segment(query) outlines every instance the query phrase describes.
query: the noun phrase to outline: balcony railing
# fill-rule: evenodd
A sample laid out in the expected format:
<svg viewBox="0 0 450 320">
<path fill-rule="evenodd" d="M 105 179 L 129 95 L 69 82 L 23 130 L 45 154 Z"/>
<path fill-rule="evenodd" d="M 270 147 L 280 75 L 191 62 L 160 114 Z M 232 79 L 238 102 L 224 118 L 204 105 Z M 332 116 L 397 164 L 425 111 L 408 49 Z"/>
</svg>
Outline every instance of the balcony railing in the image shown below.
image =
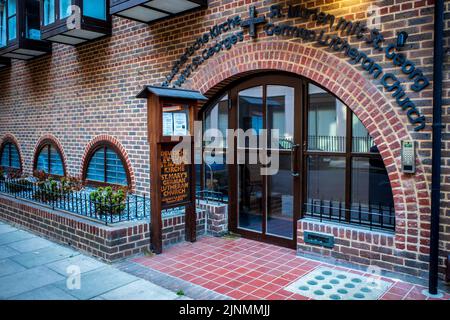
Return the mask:
<svg viewBox="0 0 450 320">
<path fill-rule="evenodd" d="M 323 151 L 332 152 L 345 152 L 346 142 L 346 137 L 342 136 L 308 136 L 308 149 L 311 150 Z"/>
<path fill-rule="evenodd" d="M 214 191 L 208 190 L 201 190 L 196 192 L 196 198 L 197 202 L 203 201 L 206 203 L 216 203 L 214 204 L 221 203 L 228 203 L 228 197 L 221 192 Z"/>
<path fill-rule="evenodd" d="M 331 136 L 309 135 L 308 138 L 308 149 L 315 151 L 338 152 L 346 152 L 346 136 Z M 372 137 L 368 136 L 363 137 L 354 136 L 352 139 L 352 152 L 359 153 L 367 153 L 372 152 L 371 150 L 375 145 Z"/>
<path fill-rule="evenodd" d="M 5 179 L 0 181 L 0 192 L 14 197 L 18 199 L 22 199 L 34 202 L 48 207 L 54 210 L 60 210 L 68 212 L 93 219 L 107 225 L 121 222 L 150 219 L 150 202 L 147 196 L 139 196 L 129 193 L 123 202 L 117 203 L 114 199 L 110 198 L 103 201 L 96 201 L 91 199 L 90 194 L 92 190 L 72 191 L 68 192 L 45 190 L 36 183 L 25 180 Z"/>
</svg>

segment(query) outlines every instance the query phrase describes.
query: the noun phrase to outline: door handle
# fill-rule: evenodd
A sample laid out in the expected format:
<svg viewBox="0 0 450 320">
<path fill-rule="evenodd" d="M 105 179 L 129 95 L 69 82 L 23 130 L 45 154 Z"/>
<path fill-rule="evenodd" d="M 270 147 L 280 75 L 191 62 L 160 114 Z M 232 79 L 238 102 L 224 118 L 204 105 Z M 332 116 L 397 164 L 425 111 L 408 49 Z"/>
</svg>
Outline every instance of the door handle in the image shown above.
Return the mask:
<svg viewBox="0 0 450 320">
<path fill-rule="evenodd" d="M 293 144 L 291 147 L 291 175 L 294 177 L 299 177 L 300 175 L 295 169 L 297 161 L 297 149 L 301 146 L 298 144 Z"/>
</svg>

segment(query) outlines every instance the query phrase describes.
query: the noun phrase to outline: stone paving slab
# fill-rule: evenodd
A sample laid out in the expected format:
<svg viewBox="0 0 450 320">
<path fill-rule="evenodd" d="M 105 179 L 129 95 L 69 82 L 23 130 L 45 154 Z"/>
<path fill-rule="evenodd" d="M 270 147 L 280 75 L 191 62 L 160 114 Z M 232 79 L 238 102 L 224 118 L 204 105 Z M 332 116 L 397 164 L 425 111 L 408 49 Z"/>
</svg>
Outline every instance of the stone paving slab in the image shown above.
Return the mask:
<svg viewBox="0 0 450 320">
<path fill-rule="evenodd" d="M 47 264 L 46 266 L 52 270 L 62 275 L 67 276 L 67 268 L 70 266 L 76 266 L 80 268 L 80 272 L 83 274 L 99 268 L 105 267 L 105 263 L 99 261 L 93 258 L 91 258 L 81 254 L 75 256 Z"/>
<path fill-rule="evenodd" d="M 79 253 L 67 248 L 60 246 L 55 245 L 50 247 L 45 248 L 35 251 L 31 252 L 27 252 L 17 256 L 11 257 L 12 260 L 22 265 L 27 268 L 30 268 L 50 263 L 56 261 L 72 257 L 79 254 Z"/>
<path fill-rule="evenodd" d="M 7 246 L 4 246 L 0 247 L 0 259 L 3 259 L 18 255 L 20 252 L 14 249 Z"/>
<path fill-rule="evenodd" d="M 179 297 L 173 292 L 156 285 L 144 280 L 137 280 L 129 284 L 113 290 L 106 293 L 98 297 L 107 300 L 115 300 L 119 299 L 124 300 L 173 300 Z"/>
<path fill-rule="evenodd" d="M 12 248 L 22 253 L 33 251 L 56 245 L 54 243 L 45 239 L 37 237 L 34 238 L 32 238 L 15 242 L 8 244 L 8 247 Z"/>
<path fill-rule="evenodd" d="M 2 277 L 13 273 L 20 272 L 26 270 L 26 268 L 13 261 L 9 259 L 5 259 L 0 261 L 0 277 Z"/>
<path fill-rule="evenodd" d="M 76 298 L 51 284 L 46 286 L 35 289 L 36 290 L 29 291 L 13 297 L 9 300 L 77 300 Z"/>
<path fill-rule="evenodd" d="M 3 245 L 19 241 L 36 237 L 32 234 L 21 230 L 15 230 L 17 231 L 7 232 L 0 234 L 0 245 Z"/>
<path fill-rule="evenodd" d="M 16 231 L 17 231 L 17 229 L 9 225 L 2 223 L 0 223 L 0 234 Z"/>
<path fill-rule="evenodd" d="M 44 266 L 40 266 L 38 267 L 5 276 L 0 279 L 0 299 L 7 299 L 15 296 L 55 282 L 64 279 L 64 277 Z"/>
<path fill-rule="evenodd" d="M 57 283 L 54 285 L 61 289 L 79 299 L 83 300 L 87 300 L 103 294 L 107 292 L 125 285 L 137 280 L 138 278 L 108 266 L 88 272 L 81 275 L 81 288 L 73 290 L 67 288 L 66 284 L 66 280 Z"/>
</svg>

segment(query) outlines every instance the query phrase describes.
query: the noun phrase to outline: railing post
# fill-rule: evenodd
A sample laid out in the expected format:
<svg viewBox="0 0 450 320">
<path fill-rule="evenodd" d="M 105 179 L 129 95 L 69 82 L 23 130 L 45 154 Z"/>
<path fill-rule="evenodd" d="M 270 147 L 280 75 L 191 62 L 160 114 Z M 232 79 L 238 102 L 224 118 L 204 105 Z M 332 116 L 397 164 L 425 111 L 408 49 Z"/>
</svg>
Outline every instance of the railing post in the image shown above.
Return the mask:
<svg viewBox="0 0 450 320">
<path fill-rule="evenodd" d="M 143 216 L 145 219 L 146 215 L 146 195 L 144 192 L 143 197 L 143 202 L 144 200 L 143 207 Z"/>
<path fill-rule="evenodd" d="M 135 198 L 135 219 L 138 219 L 138 200 L 136 195 L 134 196 Z"/>
</svg>

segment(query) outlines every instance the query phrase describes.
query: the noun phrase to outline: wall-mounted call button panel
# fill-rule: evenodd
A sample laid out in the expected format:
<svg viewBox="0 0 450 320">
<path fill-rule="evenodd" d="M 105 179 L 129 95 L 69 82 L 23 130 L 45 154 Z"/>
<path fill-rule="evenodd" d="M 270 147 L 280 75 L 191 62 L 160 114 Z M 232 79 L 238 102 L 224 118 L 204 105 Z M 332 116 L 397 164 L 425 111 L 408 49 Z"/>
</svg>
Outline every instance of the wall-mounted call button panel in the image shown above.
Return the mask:
<svg viewBox="0 0 450 320">
<path fill-rule="evenodd" d="M 402 146 L 401 153 L 401 158 L 402 172 L 405 173 L 415 173 L 416 169 L 415 162 L 416 164 L 415 150 L 415 146 L 414 141 L 402 141 L 401 146 Z"/>
</svg>

